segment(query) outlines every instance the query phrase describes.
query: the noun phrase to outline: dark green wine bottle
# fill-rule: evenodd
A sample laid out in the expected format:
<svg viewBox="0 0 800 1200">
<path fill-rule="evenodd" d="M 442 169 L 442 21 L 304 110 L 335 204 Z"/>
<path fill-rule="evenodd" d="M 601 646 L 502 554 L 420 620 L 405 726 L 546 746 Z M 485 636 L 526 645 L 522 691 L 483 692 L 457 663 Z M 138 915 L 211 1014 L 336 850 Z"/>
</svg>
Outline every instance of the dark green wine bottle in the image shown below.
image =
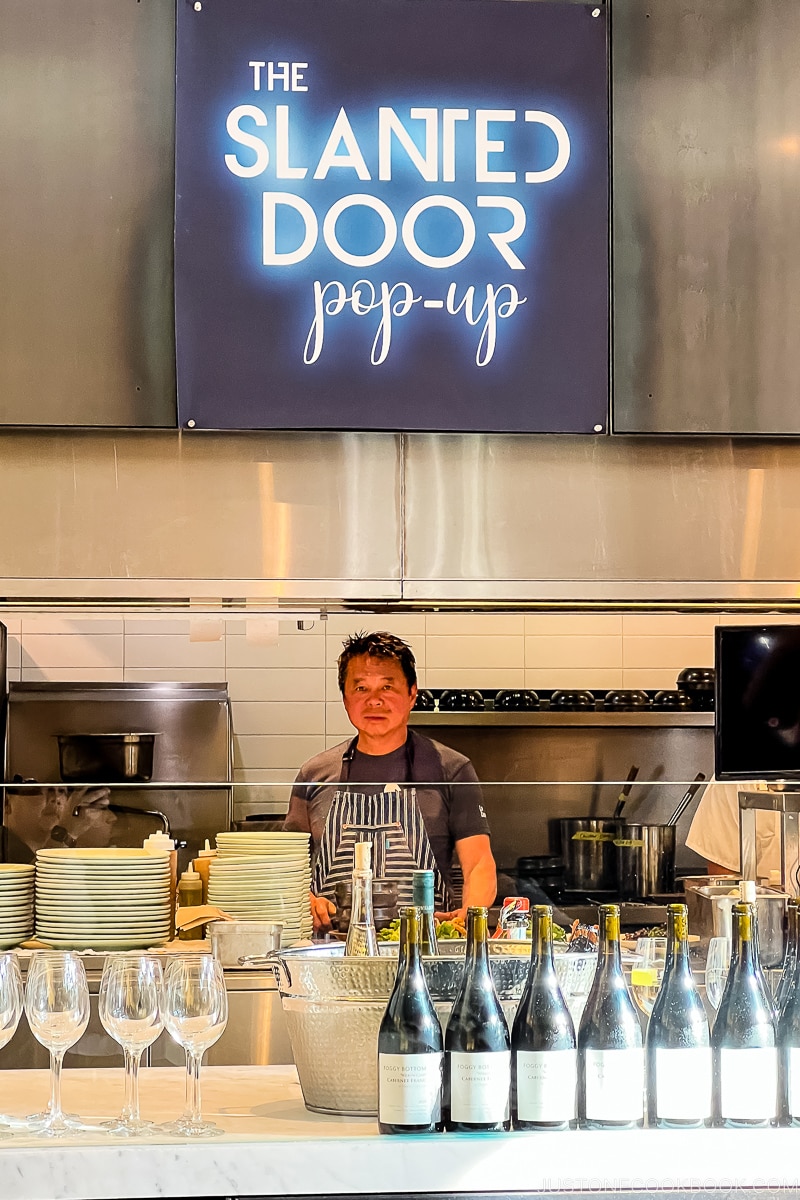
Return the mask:
<svg viewBox="0 0 800 1200">
<path fill-rule="evenodd" d="M 577 1059 L 574 1026 L 558 982 L 553 956 L 552 935 L 552 907 L 535 904 L 532 908 L 532 941 L 529 973 L 512 1028 L 512 1119 L 514 1128 L 523 1130 L 576 1128 L 577 1120 Z"/>
<path fill-rule="evenodd" d="M 438 944 L 435 929 L 434 911 L 435 907 L 434 892 L 434 872 L 430 870 L 412 871 L 412 882 L 413 904 L 421 908 L 423 912 L 421 939 L 421 952 L 425 955 L 438 955 Z"/>
<path fill-rule="evenodd" d="M 465 969 L 445 1033 L 445 1059 L 443 1105 L 443 1121 L 445 1129 L 459 1131 L 501 1131 L 509 1129 L 510 1073 L 510 1037 L 504 1014 L 496 993 L 490 969 L 488 947 L 488 910 L 484 907 L 470 907 L 467 911 L 467 941 Z"/>
<path fill-rule="evenodd" d="M 775 1015 L 771 1000 L 765 992 L 759 965 L 754 906 L 747 903 L 735 903 L 732 910 L 733 952 L 728 976 L 711 1034 L 713 1058 L 715 1121 L 725 1127 L 764 1127 L 775 1123 L 778 1113 L 778 1058 Z"/>
<path fill-rule="evenodd" d="M 664 974 L 649 1021 L 646 1036 L 646 1054 L 648 1105 L 648 1125 L 656 1127 L 698 1128 L 709 1124 L 712 1114 L 712 1062 L 708 1021 L 703 1003 L 696 988 L 689 960 L 687 907 L 683 904 L 669 904 L 667 910 L 668 935 Z"/>
<path fill-rule="evenodd" d="M 420 956 L 420 939 L 423 915 L 420 908 L 412 906 L 402 911 L 398 965 L 394 986 L 381 1024 L 378 1037 L 378 1073 L 379 1077 L 378 1124 L 381 1133 L 433 1133 L 440 1123 L 443 1052 L 442 1030 L 428 990 Z"/>
<path fill-rule="evenodd" d="M 790 897 L 787 903 L 787 942 L 781 974 L 775 997 L 775 1007 L 778 1019 L 780 1019 L 790 992 L 794 986 L 798 956 L 798 934 L 800 930 L 800 900 L 796 897 Z"/>
<path fill-rule="evenodd" d="M 644 1119 L 644 1053 L 641 1026 L 622 971 L 620 947 L 620 909 L 616 904 L 599 906 L 599 945 L 596 971 L 579 1027 L 578 1038 L 578 1096 L 579 1122 L 582 1127 L 608 1129 L 642 1127 Z"/>
</svg>

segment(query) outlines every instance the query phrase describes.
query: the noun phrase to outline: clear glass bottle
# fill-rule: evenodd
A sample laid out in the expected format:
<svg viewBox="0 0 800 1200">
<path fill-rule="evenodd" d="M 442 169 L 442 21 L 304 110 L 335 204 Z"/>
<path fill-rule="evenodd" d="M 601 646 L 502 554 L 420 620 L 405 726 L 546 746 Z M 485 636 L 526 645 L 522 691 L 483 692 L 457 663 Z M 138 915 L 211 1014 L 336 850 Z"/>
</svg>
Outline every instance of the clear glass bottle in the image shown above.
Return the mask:
<svg viewBox="0 0 800 1200">
<path fill-rule="evenodd" d="M 729 973 L 711 1034 L 713 1058 L 715 1121 L 726 1127 L 766 1127 L 775 1123 L 778 1115 L 778 1058 L 775 1013 L 760 972 L 754 905 L 739 902 L 733 905 L 732 916 L 733 948 Z"/>
<path fill-rule="evenodd" d="M 709 1124 L 712 1113 L 712 1062 L 708 1021 L 703 1003 L 696 988 L 689 959 L 688 930 L 688 910 L 685 904 L 669 904 L 667 910 L 667 947 L 663 979 L 653 1007 L 646 1033 L 648 1124 L 653 1127 L 700 1128 Z"/>
<path fill-rule="evenodd" d="M 422 909 L 421 948 L 421 953 L 425 955 L 437 955 L 439 951 L 435 927 L 434 911 L 435 907 L 434 882 L 434 872 L 430 870 L 420 870 L 412 872 L 413 905 Z"/>
<path fill-rule="evenodd" d="M 532 924 L 531 960 L 527 979 L 512 1029 L 512 1119 L 514 1128 L 523 1130 L 576 1128 L 577 1074 L 576 1043 L 573 1023 L 558 982 L 553 957 L 552 932 L 552 908 L 547 905 L 534 905 L 531 910 Z"/>
<path fill-rule="evenodd" d="M 798 958 L 798 935 L 800 931 L 800 897 L 789 897 L 787 904 L 787 942 L 781 974 L 775 997 L 775 1008 L 779 1020 L 786 1005 L 789 995 L 795 984 Z"/>
<path fill-rule="evenodd" d="M 442 1031 L 428 989 L 421 961 L 421 942 L 424 914 L 419 906 L 402 909 L 398 967 L 393 989 L 380 1027 L 378 1039 L 378 1065 L 379 1079 L 378 1124 L 381 1133 L 429 1133 L 437 1130 L 441 1117 L 441 1100 L 443 1049 Z"/>
<path fill-rule="evenodd" d="M 605 1129 L 642 1127 L 644 1119 L 644 1053 L 641 1026 L 622 971 L 620 941 L 620 910 L 617 904 L 600 905 L 598 912 L 599 924 L 598 964 L 578 1031 L 578 1089 L 579 1121 L 582 1127 Z"/>
<path fill-rule="evenodd" d="M 349 956 L 366 956 L 377 957 L 379 952 L 373 914 L 372 895 L 371 842 L 359 842 L 355 844 L 354 857 L 354 867 L 352 879 L 351 916 L 346 941 L 345 954 Z"/>
<path fill-rule="evenodd" d="M 489 963 L 488 938 L 488 908 L 471 906 L 467 911 L 467 939 L 465 969 L 445 1033 L 445 1061 L 443 1103 L 443 1122 L 445 1129 L 457 1131 L 502 1131 L 510 1128 L 510 1037 L 504 1014 L 496 993 Z"/>
</svg>

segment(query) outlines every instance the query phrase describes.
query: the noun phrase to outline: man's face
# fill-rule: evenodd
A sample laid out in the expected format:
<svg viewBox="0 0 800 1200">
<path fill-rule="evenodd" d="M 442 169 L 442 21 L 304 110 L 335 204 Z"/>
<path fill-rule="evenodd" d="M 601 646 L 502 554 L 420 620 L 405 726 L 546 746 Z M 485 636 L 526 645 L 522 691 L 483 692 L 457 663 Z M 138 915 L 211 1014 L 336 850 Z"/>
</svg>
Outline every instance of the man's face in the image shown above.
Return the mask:
<svg viewBox="0 0 800 1200">
<path fill-rule="evenodd" d="M 409 686 L 399 663 L 393 659 L 363 655 L 352 658 L 347 667 L 343 700 L 348 717 L 360 734 L 389 743 L 399 738 L 402 732 L 404 738 L 410 712 L 416 699 L 417 686 Z"/>
</svg>

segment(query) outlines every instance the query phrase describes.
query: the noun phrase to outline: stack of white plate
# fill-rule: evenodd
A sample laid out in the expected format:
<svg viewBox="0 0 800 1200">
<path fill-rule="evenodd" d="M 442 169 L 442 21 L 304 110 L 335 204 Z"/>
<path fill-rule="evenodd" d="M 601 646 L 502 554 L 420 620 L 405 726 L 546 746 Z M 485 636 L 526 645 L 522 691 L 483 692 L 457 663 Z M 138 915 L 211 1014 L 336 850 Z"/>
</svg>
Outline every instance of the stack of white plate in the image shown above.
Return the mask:
<svg viewBox="0 0 800 1200">
<path fill-rule="evenodd" d="M 34 928 L 34 866 L 29 864 L 2 863 L 0 867 L 0 950 L 11 949 L 32 936 Z"/>
<path fill-rule="evenodd" d="M 311 936 L 312 926 L 308 894 L 310 886 L 309 834 L 299 833 L 266 833 L 233 832 L 220 834 L 216 837 L 218 856 L 210 861 L 208 901 L 238 919 L 283 922 L 282 945 L 286 947 Z"/>
<path fill-rule="evenodd" d="M 65 848 L 38 851 L 36 862 L 36 936 L 40 941 L 57 948 L 108 950 L 146 948 L 166 943 L 170 937 L 171 898 L 169 853 L 151 854 L 141 849 L 127 848 Z"/>
</svg>

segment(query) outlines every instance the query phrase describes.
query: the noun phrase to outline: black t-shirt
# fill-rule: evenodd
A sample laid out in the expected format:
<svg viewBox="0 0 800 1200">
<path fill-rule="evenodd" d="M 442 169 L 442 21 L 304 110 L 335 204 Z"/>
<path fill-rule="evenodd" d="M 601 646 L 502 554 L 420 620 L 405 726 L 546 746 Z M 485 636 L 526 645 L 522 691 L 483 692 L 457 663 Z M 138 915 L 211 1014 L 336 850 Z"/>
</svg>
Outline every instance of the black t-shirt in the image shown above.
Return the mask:
<svg viewBox="0 0 800 1200">
<path fill-rule="evenodd" d="M 439 871 L 450 885 L 454 843 L 468 837 L 489 833 L 480 784 L 470 760 L 456 751 L 410 730 L 409 737 L 413 739 L 413 779 L 409 764 L 409 743 L 386 755 L 367 755 L 355 749 L 347 772 L 343 762 L 351 742 L 343 742 L 306 762 L 298 773 L 292 793 L 284 830 L 311 833 L 312 853 L 317 852 L 335 791 L 357 783 L 359 793 L 380 792 L 389 782 L 414 786 L 416 799 Z M 341 782 L 346 773 L 346 783 Z"/>
</svg>

